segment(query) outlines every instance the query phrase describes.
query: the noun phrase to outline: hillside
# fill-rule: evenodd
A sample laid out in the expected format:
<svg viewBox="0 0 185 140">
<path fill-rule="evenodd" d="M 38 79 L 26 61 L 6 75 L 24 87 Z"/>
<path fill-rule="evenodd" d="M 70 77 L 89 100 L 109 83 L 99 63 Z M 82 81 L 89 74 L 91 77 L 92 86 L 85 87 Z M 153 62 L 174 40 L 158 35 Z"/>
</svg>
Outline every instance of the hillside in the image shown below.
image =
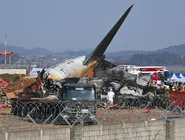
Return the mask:
<svg viewBox="0 0 185 140">
<path fill-rule="evenodd" d="M 109 52 L 105 52 L 106 57 L 108 60 L 117 61 L 121 63 L 127 62 L 127 64 L 146 65 L 185 65 L 185 44 L 180 44 L 182 45 L 171 46 L 161 49 L 154 51 L 125 51 Z M 49 57 L 54 57 L 60 59 L 58 60 L 63 60 L 83 55 L 87 55 L 91 53 L 90 51 L 84 50 L 78 51 L 64 50 L 60 52 L 56 53 L 55 53 L 44 48 L 38 48 L 28 49 L 23 47 L 11 46 L 7 46 L 7 51 L 11 51 L 15 53 L 14 54 L 13 61 L 16 61 L 19 57 L 20 59 L 19 55 L 23 57 L 23 58 L 27 55 L 41 55 L 43 54 L 51 56 Z M 0 43 L 0 50 L 4 52 L 4 44 Z M 2 61 L 3 64 L 3 56 L 0 56 L 0 62 Z M 17 59 L 15 59 L 15 56 L 17 56 Z"/>
<path fill-rule="evenodd" d="M 165 52 L 177 54 L 183 56 L 185 56 L 185 44 L 180 44 L 182 45 L 171 46 L 161 49 L 160 49 L 155 52 L 160 52 L 158 53 L 162 52 Z"/>
<path fill-rule="evenodd" d="M 130 64 L 139 65 L 185 65 L 185 61 L 184 57 L 181 57 L 181 56 L 174 53 L 164 52 L 159 52 L 161 53 L 157 53 L 143 54 L 133 54 L 130 60 L 129 59 Z"/>
<path fill-rule="evenodd" d="M 185 65 L 185 44 L 180 45 L 172 46 L 165 48 L 161 49 L 151 52 L 148 53 L 148 52 L 137 54 L 133 54 L 129 61 L 130 64 L 141 65 Z"/>
<path fill-rule="evenodd" d="M 13 46 L 9 46 L 8 44 L 7 49 L 7 51 L 12 51 L 10 52 L 18 53 L 20 55 L 37 54 L 49 54 L 54 53 L 46 49 L 42 48 L 38 48 L 28 49 L 23 47 Z M 0 50 L 3 51 L 4 51 L 4 44 L 0 43 Z"/>
</svg>

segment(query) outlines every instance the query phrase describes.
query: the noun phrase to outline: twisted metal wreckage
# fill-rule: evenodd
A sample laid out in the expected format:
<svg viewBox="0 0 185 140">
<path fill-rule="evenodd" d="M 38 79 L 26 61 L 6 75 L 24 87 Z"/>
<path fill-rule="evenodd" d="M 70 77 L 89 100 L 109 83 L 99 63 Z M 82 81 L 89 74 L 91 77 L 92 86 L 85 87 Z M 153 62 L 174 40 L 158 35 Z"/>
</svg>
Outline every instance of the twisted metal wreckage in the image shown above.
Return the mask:
<svg viewBox="0 0 185 140">
<path fill-rule="evenodd" d="M 100 43 L 89 56 L 85 60 L 85 56 L 69 60 L 63 63 L 58 64 L 39 73 L 38 77 L 41 87 L 43 96 L 47 98 L 41 99 L 34 99 L 26 100 L 12 101 L 12 110 L 13 114 L 18 116 L 25 117 L 29 115 L 36 120 L 43 122 L 51 121 L 57 121 L 53 118 L 61 117 L 60 122 L 63 120 L 69 124 L 79 122 L 77 121 L 90 122 L 94 122 L 96 119 L 96 114 L 97 108 L 103 108 L 107 105 L 104 101 L 103 95 L 106 95 L 109 87 L 111 86 L 116 94 L 114 101 L 116 105 L 115 109 L 119 109 L 131 107 L 131 106 L 144 107 L 150 106 L 151 107 L 158 106 L 156 107 L 166 108 L 170 105 L 170 101 L 165 89 L 158 89 L 152 86 L 151 85 L 151 76 L 149 75 L 138 76 L 130 74 L 122 67 L 112 64 L 104 59 L 104 53 L 110 43 L 124 21 L 129 13 L 133 6 L 132 4 L 127 10 Z M 96 89 L 91 91 L 96 94 L 93 98 L 93 100 L 82 100 L 72 99 L 69 101 L 59 98 L 62 91 L 66 84 L 72 84 L 75 86 L 82 86 L 83 88 L 87 85 L 92 89 L 94 84 Z M 48 99 L 49 95 L 54 95 L 55 99 Z M 90 78 L 86 77 L 93 72 L 94 76 Z M 141 89 L 144 91 L 141 92 L 137 89 Z M 80 113 L 80 120 L 78 117 Z"/>
<path fill-rule="evenodd" d="M 45 96 L 52 95 L 57 98 L 63 87 L 66 83 L 77 84 L 94 84 L 96 85 L 96 89 L 97 95 L 102 101 L 106 101 L 106 96 L 109 90 L 109 87 L 113 87 L 113 91 L 114 91 L 116 95 L 114 99 L 114 104 L 117 104 L 118 106 L 122 106 L 124 102 L 127 107 L 132 105 L 135 106 L 145 106 L 149 103 L 153 102 L 153 106 L 164 107 L 164 108 L 169 105 L 170 101 L 169 102 L 169 97 L 167 93 L 167 89 L 165 88 L 161 89 L 158 85 L 158 87 L 152 85 L 151 80 L 151 76 L 149 75 L 138 76 L 128 73 L 123 69 L 118 67 L 114 67 L 114 68 L 109 69 L 106 73 L 100 77 L 86 78 L 67 78 L 63 80 L 57 81 L 50 81 L 50 80 L 45 83 L 45 88 L 47 92 Z"/>
</svg>

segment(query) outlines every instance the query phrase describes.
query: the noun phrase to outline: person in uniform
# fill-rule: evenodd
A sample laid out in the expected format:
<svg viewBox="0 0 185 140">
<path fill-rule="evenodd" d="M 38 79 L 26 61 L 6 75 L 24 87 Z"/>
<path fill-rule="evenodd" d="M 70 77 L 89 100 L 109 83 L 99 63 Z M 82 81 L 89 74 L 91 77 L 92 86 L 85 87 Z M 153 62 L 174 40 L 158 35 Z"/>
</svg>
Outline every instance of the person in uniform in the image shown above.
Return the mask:
<svg viewBox="0 0 185 140">
<path fill-rule="evenodd" d="M 115 96 L 115 93 L 114 93 L 112 88 L 110 88 L 109 93 L 108 91 L 107 96 L 108 104 L 112 105 L 113 104 L 113 100 Z"/>
</svg>

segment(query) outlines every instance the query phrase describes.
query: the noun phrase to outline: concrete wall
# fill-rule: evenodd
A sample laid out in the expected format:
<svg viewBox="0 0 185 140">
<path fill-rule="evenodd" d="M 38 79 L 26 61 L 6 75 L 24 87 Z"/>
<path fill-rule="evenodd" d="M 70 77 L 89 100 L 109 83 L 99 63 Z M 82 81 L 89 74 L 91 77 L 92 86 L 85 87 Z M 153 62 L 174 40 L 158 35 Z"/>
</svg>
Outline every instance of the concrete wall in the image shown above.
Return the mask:
<svg viewBox="0 0 185 140">
<path fill-rule="evenodd" d="M 67 128 L 63 127 L 65 128 L 55 129 L 50 129 L 38 130 L 22 131 L 5 132 L 4 134 L 2 133 L 0 133 L 0 140 L 70 140 L 70 129 L 68 126 Z"/>
<path fill-rule="evenodd" d="M 0 74 L 25 74 L 26 76 L 26 69 L 0 69 Z"/>
<path fill-rule="evenodd" d="M 125 124 L 103 125 L 99 125 L 81 126 L 67 127 L 55 129 L 34 130 L 26 131 L 20 131 L 8 132 L 4 133 L 0 132 L 0 140 L 184 140 L 185 138 L 185 119 L 178 119 L 174 120 L 164 120 L 149 122 L 131 123 Z"/>
<path fill-rule="evenodd" d="M 172 130 L 174 134 L 174 139 L 177 140 L 185 140 L 185 119 L 181 119 L 177 120 L 173 120 L 171 123 L 171 129 L 174 129 Z"/>
<path fill-rule="evenodd" d="M 72 129 L 71 130 L 71 139 L 75 139 L 74 140 L 82 138 L 82 140 L 126 140 L 151 140 L 155 139 L 156 140 L 160 140 L 165 139 L 166 135 L 166 121 L 162 120 L 164 121 L 149 122 L 145 122 L 128 124 L 123 125 L 123 124 L 112 125 L 94 126 L 87 126 L 77 127 L 77 126 Z"/>
</svg>

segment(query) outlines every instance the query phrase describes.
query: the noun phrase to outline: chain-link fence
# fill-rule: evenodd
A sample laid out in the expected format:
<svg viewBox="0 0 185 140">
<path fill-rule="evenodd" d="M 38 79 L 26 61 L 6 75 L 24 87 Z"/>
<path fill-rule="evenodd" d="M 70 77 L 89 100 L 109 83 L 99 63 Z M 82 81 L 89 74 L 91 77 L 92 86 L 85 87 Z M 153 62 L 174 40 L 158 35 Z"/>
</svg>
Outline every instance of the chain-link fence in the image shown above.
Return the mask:
<svg viewBox="0 0 185 140">
<path fill-rule="evenodd" d="M 168 103 L 164 105 L 166 101 L 158 99 L 154 102 L 148 102 L 141 100 L 136 99 L 130 100 L 123 100 L 117 104 L 110 105 L 105 102 L 96 100 L 97 101 L 62 101 L 54 99 L 50 99 L 44 100 L 43 99 L 27 101 L 11 101 L 11 108 L 7 107 L 1 107 L 0 112 L 0 127 L 2 131 L 10 131 L 15 130 L 37 129 L 59 127 L 72 127 L 75 125 L 89 125 L 118 124 L 122 124 L 139 122 L 146 121 L 152 121 L 164 119 L 177 118 L 184 118 L 184 110 L 183 106 L 185 98 L 176 96 L 171 94 Z"/>
</svg>

